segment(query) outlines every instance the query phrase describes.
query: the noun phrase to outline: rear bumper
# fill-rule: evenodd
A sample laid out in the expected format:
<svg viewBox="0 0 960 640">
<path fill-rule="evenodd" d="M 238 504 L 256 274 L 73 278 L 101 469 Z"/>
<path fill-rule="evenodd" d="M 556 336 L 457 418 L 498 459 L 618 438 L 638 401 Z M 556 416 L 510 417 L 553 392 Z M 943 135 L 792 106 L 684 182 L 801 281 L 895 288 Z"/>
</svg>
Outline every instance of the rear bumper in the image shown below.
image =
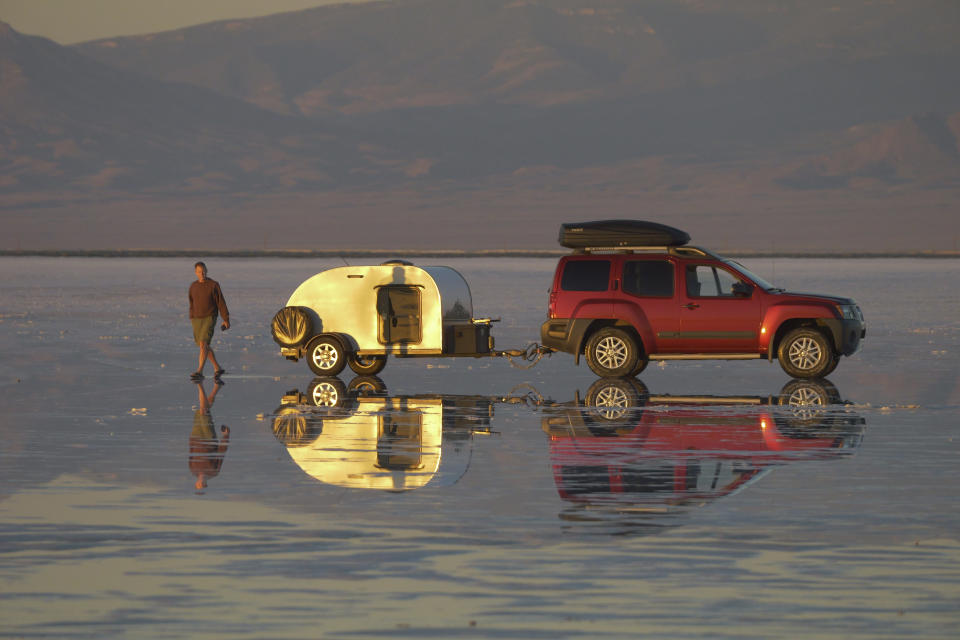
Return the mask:
<svg viewBox="0 0 960 640">
<path fill-rule="evenodd" d="M 583 350 L 584 337 L 595 319 L 563 319 L 553 318 L 548 320 L 541 325 L 541 344 L 554 350 L 574 354 L 579 364 L 579 357 Z"/>
</svg>

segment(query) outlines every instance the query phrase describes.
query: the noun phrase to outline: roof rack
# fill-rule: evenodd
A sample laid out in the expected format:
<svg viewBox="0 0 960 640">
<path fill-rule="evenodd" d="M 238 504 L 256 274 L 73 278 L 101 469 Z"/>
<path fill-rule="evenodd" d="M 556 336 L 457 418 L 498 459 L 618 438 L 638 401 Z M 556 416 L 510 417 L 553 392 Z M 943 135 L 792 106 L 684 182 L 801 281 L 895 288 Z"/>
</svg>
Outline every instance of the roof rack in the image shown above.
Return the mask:
<svg viewBox="0 0 960 640">
<path fill-rule="evenodd" d="M 699 247 L 686 245 L 687 246 L 619 246 L 597 247 L 585 247 L 574 250 L 574 254 L 630 253 L 667 253 L 671 255 L 694 256 L 701 256 L 705 257 L 718 258 L 717 255 L 710 251 Z"/>
</svg>

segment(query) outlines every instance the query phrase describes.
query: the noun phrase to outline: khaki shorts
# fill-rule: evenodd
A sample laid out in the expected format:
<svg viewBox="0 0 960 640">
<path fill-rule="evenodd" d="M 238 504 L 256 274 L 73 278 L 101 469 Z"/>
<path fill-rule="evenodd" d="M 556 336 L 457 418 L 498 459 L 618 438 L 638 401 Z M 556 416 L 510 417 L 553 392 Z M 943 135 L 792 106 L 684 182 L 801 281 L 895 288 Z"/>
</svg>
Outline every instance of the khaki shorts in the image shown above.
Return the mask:
<svg viewBox="0 0 960 640">
<path fill-rule="evenodd" d="M 215 325 L 217 320 L 217 314 L 202 318 L 191 318 L 194 340 L 198 346 L 208 345 L 213 337 Z"/>
</svg>

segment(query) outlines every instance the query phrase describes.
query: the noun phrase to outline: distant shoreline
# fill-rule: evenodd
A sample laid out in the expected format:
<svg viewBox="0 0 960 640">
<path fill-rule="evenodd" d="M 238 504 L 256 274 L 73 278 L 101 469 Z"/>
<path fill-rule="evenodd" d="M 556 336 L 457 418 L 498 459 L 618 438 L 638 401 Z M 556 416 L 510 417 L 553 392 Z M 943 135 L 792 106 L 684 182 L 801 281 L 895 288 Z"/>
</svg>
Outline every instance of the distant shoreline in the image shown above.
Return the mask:
<svg viewBox="0 0 960 640">
<path fill-rule="evenodd" d="M 464 250 L 393 250 L 369 249 L 319 250 L 231 250 L 189 249 L 185 250 L 161 249 L 121 249 L 117 250 L 0 250 L 0 257 L 70 257 L 93 258 L 182 258 L 216 257 L 223 258 L 237 257 L 242 258 L 466 258 L 515 257 L 552 258 L 570 254 L 570 250 L 522 250 L 518 249 Z M 960 259 L 960 251 L 914 251 L 854 252 L 845 253 L 829 252 L 807 252 L 801 251 L 763 252 L 730 250 L 717 252 L 722 255 L 735 258 L 786 258 L 847 259 L 893 258 Z"/>
</svg>

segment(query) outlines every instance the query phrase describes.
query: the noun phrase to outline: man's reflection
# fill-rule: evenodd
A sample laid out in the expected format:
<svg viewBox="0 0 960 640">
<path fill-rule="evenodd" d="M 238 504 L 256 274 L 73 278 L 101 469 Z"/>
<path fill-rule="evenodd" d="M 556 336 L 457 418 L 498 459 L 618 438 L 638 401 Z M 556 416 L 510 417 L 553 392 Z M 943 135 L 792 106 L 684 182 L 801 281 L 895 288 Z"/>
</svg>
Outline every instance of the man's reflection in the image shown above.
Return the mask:
<svg viewBox="0 0 960 640">
<path fill-rule="evenodd" d="M 228 446 L 230 430 L 226 424 L 221 426 L 222 439 L 218 439 L 211 413 L 211 408 L 219 391 L 224 384 L 216 379 L 212 392 L 207 395 L 202 381 L 196 382 L 198 393 L 198 407 L 194 414 L 192 430 L 189 441 L 189 468 L 196 477 L 195 488 L 200 493 L 206 488 L 208 479 L 218 475 Z"/>
</svg>

